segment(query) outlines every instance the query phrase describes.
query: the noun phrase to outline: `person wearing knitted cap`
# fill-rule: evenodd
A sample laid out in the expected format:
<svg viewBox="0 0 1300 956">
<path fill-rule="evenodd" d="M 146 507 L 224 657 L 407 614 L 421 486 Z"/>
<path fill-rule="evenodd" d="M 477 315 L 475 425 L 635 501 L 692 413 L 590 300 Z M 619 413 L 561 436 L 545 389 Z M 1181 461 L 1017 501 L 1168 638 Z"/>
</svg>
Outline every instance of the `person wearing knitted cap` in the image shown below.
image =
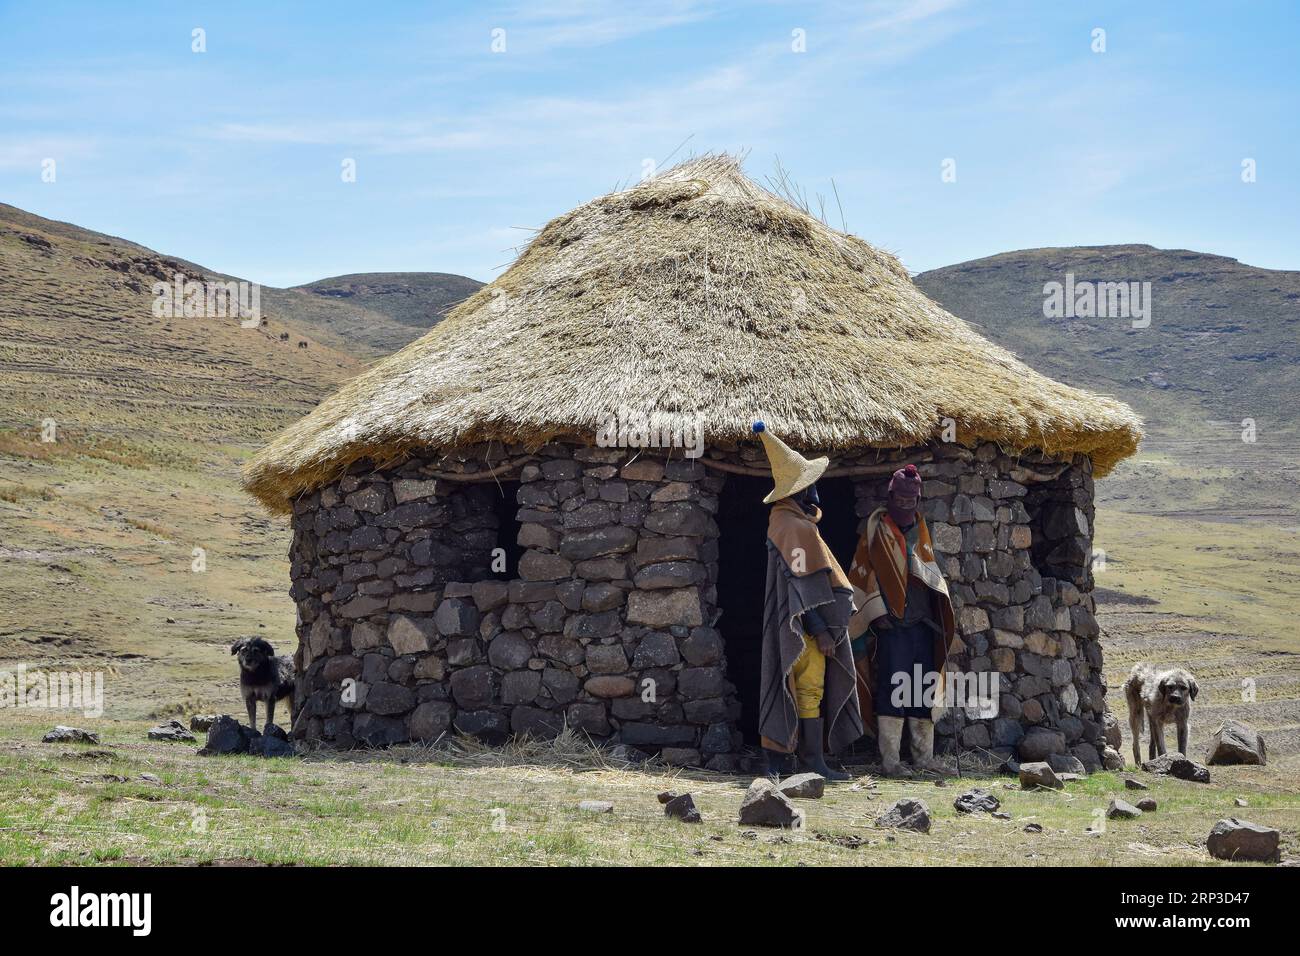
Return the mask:
<svg viewBox="0 0 1300 956">
<path fill-rule="evenodd" d="M 909 732 L 913 765 L 919 771 L 938 772 L 942 769 L 933 756 L 934 729 L 932 709 L 944 699 L 944 664 L 957 647 L 953 609 L 945 580 L 935 560 L 928 528 L 919 510 L 923 481 L 915 465 L 911 464 L 894 472 L 888 486 L 886 505 L 870 514 L 848 574 L 854 589 L 855 612 L 849 628 L 858 678 L 858 693 L 864 726 L 877 737 L 886 776 L 911 777 L 911 771 L 899 758 L 905 720 Z"/>
<path fill-rule="evenodd" d="M 796 750 L 803 767 L 833 781 L 848 780 L 849 776 L 831 769 L 825 760 L 826 750 L 835 753 L 862 737 L 863 729 L 857 695 L 857 681 L 847 628 L 852 611 L 852 586 L 816 528 L 822 516 L 815 484 L 828 465 L 827 458 L 806 459 L 756 422 L 752 428 L 764 445 L 776 485 L 763 501 L 771 505 L 766 546 L 768 555 L 762 639 L 759 726 L 769 777 L 789 772 L 789 755 Z"/>
</svg>

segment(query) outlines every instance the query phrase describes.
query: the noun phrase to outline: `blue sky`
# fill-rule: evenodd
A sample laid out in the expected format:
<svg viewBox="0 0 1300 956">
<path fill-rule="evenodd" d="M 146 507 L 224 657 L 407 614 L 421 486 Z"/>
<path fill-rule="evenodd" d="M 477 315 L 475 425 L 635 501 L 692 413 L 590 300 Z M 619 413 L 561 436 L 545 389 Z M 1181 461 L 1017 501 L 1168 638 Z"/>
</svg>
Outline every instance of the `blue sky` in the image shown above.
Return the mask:
<svg viewBox="0 0 1300 956">
<path fill-rule="evenodd" d="M 533 3 L 20 2 L 0 0 L 0 202 L 129 239 L 234 275 L 282 286 L 352 271 L 454 271 L 487 280 L 499 273 L 534 228 L 581 202 L 639 178 L 646 159 L 660 164 L 695 152 L 747 150 L 749 174 L 762 180 L 781 163 L 809 194 L 839 192 L 849 230 L 896 253 L 914 272 L 1021 247 L 1134 242 L 1215 252 L 1268 268 L 1300 269 L 1300 7 L 1295 3 L 989 3 L 925 0 L 837 3 L 539 0 Z M 41 182 L 42 159 L 56 160 L 56 182 Z M 205 30 L 207 52 L 191 52 L 193 29 Z M 357 182 L 342 182 L 341 163 L 356 160 Z M 1242 183 L 1241 163 L 1256 161 L 1257 182 Z M 956 182 L 942 181 L 942 162 L 955 159 Z M 493 30 L 504 30 L 505 52 L 492 52 Z M 1097 28 L 1105 30 L 1105 53 L 1092 51 Z M 806 36 L 806 53 L 792 50 L 794 30 Z"/>
</svg>

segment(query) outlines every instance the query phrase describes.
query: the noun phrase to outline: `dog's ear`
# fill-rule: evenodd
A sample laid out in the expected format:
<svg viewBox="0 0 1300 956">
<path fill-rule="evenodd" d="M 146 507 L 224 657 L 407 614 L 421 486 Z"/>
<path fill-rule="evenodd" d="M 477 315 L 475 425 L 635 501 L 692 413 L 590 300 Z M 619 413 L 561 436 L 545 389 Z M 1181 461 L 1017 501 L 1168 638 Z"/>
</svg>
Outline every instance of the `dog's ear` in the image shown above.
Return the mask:
<svg viewBox="0 0 1300 956">
<path fill-rule="evenodd" d="M 245 646 L 247 642 L 245 639 L 240 639 L 232 644 L 230 650 L 231 655 L 237 655 Z"/>
<path fill-rule="evenodd" d="M 1191 699 L 1195 700 L 1198 694 L 1199 688 L 1197 681 L 1189 675 L 1189 686 Z"/>
</svg>

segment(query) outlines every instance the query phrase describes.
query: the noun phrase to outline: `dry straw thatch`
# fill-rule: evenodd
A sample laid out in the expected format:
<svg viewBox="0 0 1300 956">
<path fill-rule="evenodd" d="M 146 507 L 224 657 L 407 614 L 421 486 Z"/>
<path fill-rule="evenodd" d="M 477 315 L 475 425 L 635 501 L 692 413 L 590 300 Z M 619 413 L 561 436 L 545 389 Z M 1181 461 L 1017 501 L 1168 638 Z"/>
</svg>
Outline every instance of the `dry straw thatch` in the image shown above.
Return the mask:
<svg viewBox="0 0 1300 956">
<path fill-rule="evenodd" d="M 489 440 L 536 445 L 562 437 L 594 443 L 600 425 L 620 409 L 702 416 L 707 442 L 748 440 L 756 417 L 797 449 L 826 451 L 921 444 L 939 434 L 943 417 L 956 419 L 959 441 L 994 440 L 1009 448 L 1088 453 L 1100 475 L 1136 449 L 1142 423 L 1127 405 L 1049 380 L 982 337 L 917 290 L 897 258 L 834 228 L 749 180 L 729 156 L 706 156 L 685 162 L 648 181 L 589 202 L 545 225 L 505 274 L 477 292 L 422 338 L 373 366 L 272 441 L 246 468 L 245 487 L 275 511 L 287 510 L 293 497 L 330 481 L 358 459 L 393 462 L 417 448 L 450 449 Z"/>
</svg>

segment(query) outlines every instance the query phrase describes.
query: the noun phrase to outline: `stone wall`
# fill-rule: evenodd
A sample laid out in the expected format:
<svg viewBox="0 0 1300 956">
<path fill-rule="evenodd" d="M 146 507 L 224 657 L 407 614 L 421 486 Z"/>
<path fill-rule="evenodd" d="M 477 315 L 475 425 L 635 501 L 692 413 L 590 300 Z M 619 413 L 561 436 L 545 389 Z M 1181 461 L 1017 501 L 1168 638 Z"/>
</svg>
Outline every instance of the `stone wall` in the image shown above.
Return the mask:
<svg viewBox="0 0 1300 956">
<path fill-rule="evenodd" d="M 727 680 L 723 641 L 717 629 L 717 505 L 728 475 L 718 468 L 765 464 L 758 446 L 709 448 L 710 463 L 621 450 L 553 444 L 528 454 L 517 448 L 518 525 L 498 529 L 496 481 L 460 482 L 444 475 L 481 469 L 482 449 L 378 472 L 358 464 L 340 481 L 296 502 L 293 521 L 292 593 L 299 607 L 300 674 L 294 735 L 343 747 L 435 739 L 448 730 L 498 741 L 512 734 L 553 735 L 566 723 L 593 736 L 660 753 L 669 762 L 735 770 L 741 745 L 735 689 Z M 1098 765 L 1103 687 L 1089 571 L 1074 560 L 1091 539 L 1092 483 L 1086 457 L 1063 463 L 1044 455 L 1005 456 L 995 447 L 937 446 L 891 453 L 872 450 L 833 463 L 854 470 L 860 520 L 883 501 L 888 474 L 903 461 L 916 461 L 927 479 L 924 507 L 952 593 L 965 646 L 961 667 L 1004 675 L 1001 712 L 995 719 L 942 720 L 939 733 L 960 733 L 963 744 L 1002 752 L 1070 749 L 1091 769 Z M 516 578 L 502 581 L 492 565 L 501 535 L 515 535 L 522 550 Z"/>
</svg>

